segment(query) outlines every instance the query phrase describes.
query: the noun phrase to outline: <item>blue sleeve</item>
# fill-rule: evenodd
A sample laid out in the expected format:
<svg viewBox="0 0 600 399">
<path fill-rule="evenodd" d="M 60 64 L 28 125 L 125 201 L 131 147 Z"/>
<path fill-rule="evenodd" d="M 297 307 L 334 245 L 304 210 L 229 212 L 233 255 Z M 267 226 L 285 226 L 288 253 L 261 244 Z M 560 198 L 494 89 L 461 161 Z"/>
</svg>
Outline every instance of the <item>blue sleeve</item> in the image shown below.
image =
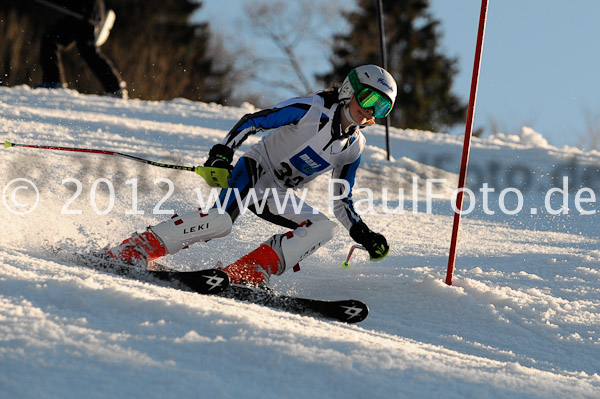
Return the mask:
<svg viewBox="0 0 600 399">
<path fill-rule="evenodd" d="M 223 143 L 224 144 L 235 150 L 251 135 L 261 131 L 272 129 L 287 125 L 296 124 L 304 117 L 310 108 L 310 105 L 301 103 L 294 103 L 281 108 L 273 108 L 246 115 L 233 127 L 227 135 Z"/>
<path fill-rule="evenodd" d="M 355 182 L 356 172 L 360 164 L 361 157 L 355 160 L 355 161 L 340 168 L 336 168 L 333 172 L 333 178 L 337 179 L 344 180 L 348 183 L 349 190 L 346 196 L 336 200 L 334 203 L 334 213 L 337 219 L 349 230 L 356 223 L 362 220 L 360 216 L 354 209 L 352 198 L 352 189 Z M 344 185 L 339 183 L 334 183 L 334 194 L 338 197 L 344 193 L 345 189 Z"/>
</svg>

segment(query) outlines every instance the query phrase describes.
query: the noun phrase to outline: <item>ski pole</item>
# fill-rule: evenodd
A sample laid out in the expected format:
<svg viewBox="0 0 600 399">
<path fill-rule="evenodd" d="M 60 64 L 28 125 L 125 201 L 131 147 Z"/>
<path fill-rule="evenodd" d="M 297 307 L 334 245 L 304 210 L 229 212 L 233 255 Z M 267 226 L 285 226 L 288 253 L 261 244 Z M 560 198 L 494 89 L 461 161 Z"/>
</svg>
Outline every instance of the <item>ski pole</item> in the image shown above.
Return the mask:
<svg viewBox="0 0 600 399">
<path fill-rule="evenodd" d="M 51 8 L 57 11 L 75 18 L 80 20 L 85 21 L 91 24 L 95 24 L 95 21 L 91 19 L 87 20 L 84 16 L 80 14 L 70 10 L 66 8 L 49 1 L 43 0 L 34 0 L 37 2 L 41 4 Z"/>
<path fill-rule="evenodd" d="M 82 15 L 50 1 L 44 0 L 34 0 L 37 2 L 53 9 L 57 11 L 75 18 L 79 20 L 84 21 L 96 27 L 99 22 L 97 31 L 95 33 L 95 46 L 100 47 L 107 41 L 116 18 L 116 13 L 112 10 L 108 10 L 103 18 L 98 21 L 91 19 L 87 19 Z"/>
<path fill-rule="evenodd" d="M 81 148 L 77 148 L 53 146 L 48 146 L 24 144 L 13 143 L 6 139 L 4 145 L 5 149 L 13 147 L 19 147 L 37 149 L 87 153 L 99 154 L 120 157 L 146 164 L 159 167 L 194 172 L 203 177 L 209 186 L 216 187 L 228 188 L 227 182 L 229 174 L 228 169 L 199 166 L 183 166 L 179 165 L 162 163 L 118 152 L 106 150 Z"/>
<path fill-rule="evenodd" d="M 346 260 L 342 263 L 342 268 L 347 269 L 351 268 L 349 262 L 355 250 L 358 249 L 366 250 L 367 249 L 363 246 L 358 244 L 355 244 L 351 246 L 351 247 Z"/>
</svg>

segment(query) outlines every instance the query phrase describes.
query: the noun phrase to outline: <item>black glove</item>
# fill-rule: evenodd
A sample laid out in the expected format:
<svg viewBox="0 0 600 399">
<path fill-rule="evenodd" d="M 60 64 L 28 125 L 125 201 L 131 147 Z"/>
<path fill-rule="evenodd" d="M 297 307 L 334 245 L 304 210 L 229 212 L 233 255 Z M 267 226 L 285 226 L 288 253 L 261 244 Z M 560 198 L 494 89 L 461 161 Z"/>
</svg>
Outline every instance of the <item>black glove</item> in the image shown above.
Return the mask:
<svg viewBox="0 0 600 399">
<path fill-rule="evenodd" d="M 233 157 L 234 151 L 230 148 L 225 145 L 221 144 L 215 144 L 209 152 L 209 156 L 207 160 L 204 164 L 205 167 L 223 168 L 231 171 L 233 168 L 231 164 Z"/>
<path fill-rule="evenodd" d="M 381 260 L 389 253 L 389 246 L 386 239 L 382 234 L 376 233 L 370 230 L 365 223 L 361 221 L 354 224 L 349 231 L 351 237 L 358 243 L 364 246 L 368 252 L 371 260 Z"/>
</svg>

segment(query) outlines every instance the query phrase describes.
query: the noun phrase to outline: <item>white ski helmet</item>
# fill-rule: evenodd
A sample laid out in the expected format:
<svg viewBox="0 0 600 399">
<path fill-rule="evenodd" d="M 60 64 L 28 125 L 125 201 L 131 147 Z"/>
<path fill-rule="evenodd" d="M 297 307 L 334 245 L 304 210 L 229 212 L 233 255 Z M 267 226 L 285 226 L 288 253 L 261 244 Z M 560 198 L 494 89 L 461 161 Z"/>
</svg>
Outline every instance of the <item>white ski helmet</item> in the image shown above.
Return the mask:
<svg viewBox="0 0 600 399">
<path fill-rule="evenodd" d="M 353 69 L 346 77 L 338 95 L 339 101 L 349 101 L 355 93 L 361 89 L 361 85 L 374 89 L 388 98 L 394 106 L 396 99 L 396 94 L 398 91 L 394 78 L 388 71 L 376 65 L 363 65 Z"/>
<path fill-rule="evenodd" d="M 347 104 L 355 94 L 357 94 L 366 87 L 372 89 L 381 94 L 390 101 L 392 108 L 394 104 L 397 92 L 397 85 L 391 74 L 384 69 L 376 65 L 365 65 L 354 68 L 345 79 L 339 91 L 338 98 L 342 104 Z"/>
</svg>

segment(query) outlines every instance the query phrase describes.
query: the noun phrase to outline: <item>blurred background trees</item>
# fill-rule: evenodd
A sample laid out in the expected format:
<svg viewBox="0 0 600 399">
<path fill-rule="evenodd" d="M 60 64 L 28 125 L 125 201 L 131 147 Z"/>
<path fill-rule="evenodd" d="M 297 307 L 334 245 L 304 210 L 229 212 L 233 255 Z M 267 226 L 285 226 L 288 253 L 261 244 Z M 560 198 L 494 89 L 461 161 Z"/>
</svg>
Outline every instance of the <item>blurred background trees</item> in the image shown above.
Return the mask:
<svg viewBox="0 0 600 399">
<path fill-rule="evenodd" d="M 151 100 L 166 100 L 179 97 L 200 101 L 226 103 L 231 93 L 232 68 L 227 64 L 222 46 L 212 40 L 209 23 L 192 21 L 192 15 L 202 6 L 202 2 L 190 0 L 125 0 L 113 1 L 107 0 L 105 8 L 115 10 L 117 18 L 109 39 L 101 49 L 116 65 L 127 84 L 130 97 Z M 39 66 L 40 37 L 48 28 L 64 17 L 61 13 L 31 0 L 2 0 L 0 7 L 0 84 L 10 86 L 22 84 L 34 85 L 42 83 L 42 76 Z M 84 93 L 103 93 L 102 88 L 73 48 L 64 52 L 65 77 L 70 87 Z"/>
<path fill-rule="evenodd" d="M 118 18 L 108 40 L 101 49 L 116 65 L 127 84 L 130 97 L 148 100 L 167 100 L 178 97 L 199 101 L 235 105 L 249 100 L 260 106 L 271 106 L 280 100 L 239 89 L 249 81 L 257 81 L 265 87 L 272 86 L 287 91 L 286 96 L 305 95 L 309 91 L 327 87 L 332 82 L 341 83 L 351 68 L 363 64 L 380 64 L 378 29 L 375 0 L 358 0 L 353 10 L 342 12 L 336 1 L 299 1 L 300 8 L 279 0 L 246 2 L 246 19 L 254 30 L 252 35 L 234 34 L 235 40 L 224 39 L 222 27 L 212 25 L 202 18 L 202 0 L 105 0 L 106 8 L 115 10 Z M 439 131 L 464 122 L 466 105 L 451 92 L 453 79 L 457 72 L 456 60 L 442 55 L 437 21 L 429 14 L 429 0 L 383 0 L 388 58 L 388 69 L 400 84 L 391 126 Z M 40 37 L 47 28 L 63 17 L 60 13 L 30 0 L 1 0 L 0 13 L 0 85 L 9 86 L 25 84 L 33 86 L 41 83 L 41 72 L 38 66 Z M 102 89 L 73 48 L 63 57 L 69 86 L 83 93 L 103 93 Z M 301 58 L 296 50 L 301 44 L 329 56 L 331 70 L 318 76 L 311 74 L 311 64 Z M 271 41 L 279 53 L 261 57 L 251 50 L 257 38 Z M 345 29 L 326 39 L 318 29 L 325 24 Z"/>
<path fill-rule="evenodd" d="M 391 116 L 391 126 L 437 131 L 465 122 L 466 106 L 456 95 L 451 93 L 453 77 L 458 73 L 456 60 L 443 55 L 440 50 L 441 37 L 438 31 L 439 22 L 433 19 L 428 10 L 429 0 L 401 0 L 383 1 L 384 26 L 388 59 L 388 70 L 398 82 L 398 92 L 395 109 Z M 324 81 L 342 81 L 351 69 L 362 64 L 374 64 L 381 65 L 376 4 L 374 0 L 358 0 L 358 9 L 344 14 L 351 27 L 350 32 L 338 36 L 334 42 L 331 59 L 332 69 L 331 73 L 321 76 Z"/>
</svg>

